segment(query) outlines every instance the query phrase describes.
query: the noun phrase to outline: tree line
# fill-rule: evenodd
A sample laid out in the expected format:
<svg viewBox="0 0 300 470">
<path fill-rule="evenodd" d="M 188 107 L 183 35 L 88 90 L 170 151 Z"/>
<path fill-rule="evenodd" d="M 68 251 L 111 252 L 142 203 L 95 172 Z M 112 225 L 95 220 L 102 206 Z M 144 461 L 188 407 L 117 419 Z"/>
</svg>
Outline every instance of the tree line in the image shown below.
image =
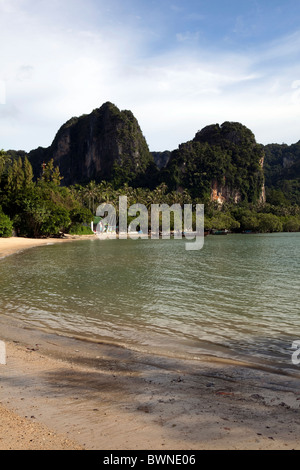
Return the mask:
<svg viewBox="0 0 300 470">
<path fill-rule="evenodd" d="M 42 174 L 38 180 L 34 182 L 32 167 L 26 156 L 23 160 L 21 157 L 13 158 L 2 150 L 0 156 L 0 236 L 11 236 L 14 230 L 15 235 L 34 238 L 41 237 L 59 236 L 65 233 L 75 233 L 90 222 L 93 216 L 90 210 L 79 202 L 74 193 L 68 188 L 61 186 L 61 177 L 58 167 L 54 167 L 53 160 L 43 165 Z"/>
<path fill-rule="evenodd" d="M 133 187 L 128 183 L 117 184 L 113 182 L 102 181 L 98 183 L 91 181 L 86 185 L 62 186 L 62 178 L 58 168 L 54 164 L 53 159 L 42 166 L 41 176 L 34 181 L 32 167 L 27 157 L 13 156 L 6 152 L 0 150 L 0 237 L 10 237 L 14 231 L 17 236 L 32 237 L 58 237 L 66 233 L 73 234 L 91 234 L 90 224 L 96 212 L 97 206 L 104 202 L 110 203 L 117 207 L 120 196 L 128 196 L 128 206 L 138 203 L 143 204 L 149 209 L 152 204 L 167 204 L 171 206 L 175 204 L 205 204 L 205 230 L 228 230 L 234 232 L 279 232 L 284 231 L 293 232 L 300 231 L 300 209 L 298 205 L 290 205 L 282 201 L 272 201 L 264 204 L 257 202 L 225 203 L 221 206 L 205 198 L 196 197 L 193 192 L 186 189 L 171 189 L 164 181 L 153 189 L 145 187 Z"/>
</svg>

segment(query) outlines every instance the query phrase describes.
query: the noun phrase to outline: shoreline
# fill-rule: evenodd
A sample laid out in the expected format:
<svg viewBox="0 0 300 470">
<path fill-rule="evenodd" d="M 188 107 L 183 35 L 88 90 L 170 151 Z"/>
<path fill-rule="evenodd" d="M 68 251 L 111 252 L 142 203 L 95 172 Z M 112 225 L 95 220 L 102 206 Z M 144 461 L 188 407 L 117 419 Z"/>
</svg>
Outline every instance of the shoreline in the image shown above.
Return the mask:
<svg viewBox="0 0 300 470">
<path fill-rule="evenodd" d="M 56 433 L 42 423 L 38 423 L 34 422 L 26 416 L 22 416 L 2 403 L 2 394 L 0 394 L 0 450 L 81 450 L 82 447 L 71 441 L 65 436 Z M 67 236 L 61 239 L 55 238 L 37 239 L 33 239 L 18 237 L 0 238 L 0 260 L 8 256 L 21 252 L 26 249 L 35 248 L 41 246 L 46 246 L 55 243 L 61 243 L 69 241 L 95 238 L 92 236 Z M 3 386 L 0 375 L 0 386 L 3 390 Z M 2 368 L 7 366 L 0 365 L 0 373 Z"/>
<path fill-rule="evenodd" d="M 300 429 L 298 419 L 300 400 L 299 378 L 253 368 L 223 360 L 217 361 L 203 358 L 203 362 L 181 359 L 177 359 L 142 353 L 99 341 L 91 342 L 35 329 L 0 314 L 0 340 L 5 341 L 7 350 L 7 365 L 0 365 L 0 450 L 16 449 L 156 450 L 193 450 L 300 449 L 298 436 Z M 27 248 L 58 242 L 88 239 L 84 236 L 65 239 L 48 240 L 0 239 L 0 256 L 6 256 Z"/>
<path fill-rule="evenodd" d="M 103 343 L 91 343 L 29 328 L 24 329 L 21 322 L 10 321 L 0 316 L 0 327 L 7 349 L 7 366 L 0 366 L 0 449 L 17 449 L 25 447 L 39 449 L 132 450 L 245 450 L 300 449 L 298 435 L 300 428 L 298 421 L 300 391 L 298 379 L 229 363 L 207 362 L 199 363 L 138 353 L 116 346 Z M 5 430 L 2 415 L 6 418 L 10 415 L 9 428 Z"/>
<path fill-rule="evenodd" d="M 52 244 L 63 243 L 70 242 L 75 240 L 79 241 L 80 240 L 97 239 L 96 235 L 66 235 L 62 238 L 51 238 L 35 239 L 19 237 L 1 238 L 0 236 L 0 260 L 6 257 L 11 255 L 22 251 L 26 249 L 35 248 L 41 246 L 46 246 Z"/>
</svg>

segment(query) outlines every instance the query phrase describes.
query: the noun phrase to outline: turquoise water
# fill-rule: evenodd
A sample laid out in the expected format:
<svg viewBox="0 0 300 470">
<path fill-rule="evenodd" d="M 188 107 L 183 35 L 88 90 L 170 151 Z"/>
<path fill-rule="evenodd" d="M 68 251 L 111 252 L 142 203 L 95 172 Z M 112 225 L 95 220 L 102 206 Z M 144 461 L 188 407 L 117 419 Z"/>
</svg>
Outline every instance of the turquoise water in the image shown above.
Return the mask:
<svg viewBox="0 0 300 470">
<path fill-rule="evenodd" d="M 300 339 L 300 305 L 299 298 L 300 276 L 300 233 L 288 234 L 206 236 L 203 250 L 186 252 L 184 240 L 91 240 L 46 246 L 28 250 L 0 261 L 0 311 L 7 316 L 23 320 L 25 324 L 57 331 L 64 334 L 81 336 L 93 340 L 105 340 L 143 351 L 153 351 L 171 356 L 197 359 L 206 354 L 227 358 L 241 359 L 282 368 L 300 368 L 291 364 L 292 341 Z"/>
</svg>

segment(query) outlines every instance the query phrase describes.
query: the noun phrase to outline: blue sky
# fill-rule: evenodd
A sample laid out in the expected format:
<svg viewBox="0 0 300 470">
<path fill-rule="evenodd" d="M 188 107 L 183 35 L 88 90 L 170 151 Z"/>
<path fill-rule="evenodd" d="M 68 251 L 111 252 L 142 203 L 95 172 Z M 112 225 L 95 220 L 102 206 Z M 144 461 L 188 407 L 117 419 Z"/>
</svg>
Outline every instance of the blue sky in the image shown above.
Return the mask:
<svg viewBox="0 0 300 470">
<path fill-rule="evenodd" d="M 30 150 L 39 146 L 49 146 L 60 126 L 71 117 L 89 113 L 109 100 L 122 109 L 131 109 L 138 120 L 151 150 L 175 149 L 182 142 L 192 139 L 198 130 L 209 124 L 230 121 L 239 121 L 251 129 L 260 143 L 282 142 L 293 143 L 300 139 L 300 2 L 295 0 L 199 0 L 51 0 L 0 0 L 0 148 Z"/>
</svg>

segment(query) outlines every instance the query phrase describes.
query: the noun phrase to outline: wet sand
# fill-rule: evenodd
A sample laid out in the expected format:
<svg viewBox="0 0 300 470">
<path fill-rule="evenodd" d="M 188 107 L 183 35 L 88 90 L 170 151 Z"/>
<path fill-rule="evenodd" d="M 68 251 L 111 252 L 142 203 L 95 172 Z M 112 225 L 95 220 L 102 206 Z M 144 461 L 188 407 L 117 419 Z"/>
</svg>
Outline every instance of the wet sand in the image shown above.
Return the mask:
<svg viewBox="0 0 300 470">
<path fill-rule="evenodd" d="M 0 259 L 4 257 L 25 250 L 23 249 L 35 248 L 33 247 L 43 246 L 55 243 L 64 243 L 69 242 L 73 240 L 82 240 L 96 237 L 96 235 L 75 236 L 67 235 L 62 238 L 56 238 L 34 239 L 24 238 L 20 237 L 2 238 L 0 236 Z"/>
<path fill-rule="evenodd" d="M 254 367 L 248 364 L 207 357 L 200 362 L 143 354 L 110 344 L 80 340 L 26 327 L 21 322 L 8 318 L 3 311 L 0 317 L 0 339 L 6 342 L 8 364 L 0 366 L 0 449 L 70 449 L 75 448 L 103 450 L 161 450 L 268 449 L 300 449 L 299 435 L 300 431 L 300 370 L 294 376 Z"/>
</svg>

